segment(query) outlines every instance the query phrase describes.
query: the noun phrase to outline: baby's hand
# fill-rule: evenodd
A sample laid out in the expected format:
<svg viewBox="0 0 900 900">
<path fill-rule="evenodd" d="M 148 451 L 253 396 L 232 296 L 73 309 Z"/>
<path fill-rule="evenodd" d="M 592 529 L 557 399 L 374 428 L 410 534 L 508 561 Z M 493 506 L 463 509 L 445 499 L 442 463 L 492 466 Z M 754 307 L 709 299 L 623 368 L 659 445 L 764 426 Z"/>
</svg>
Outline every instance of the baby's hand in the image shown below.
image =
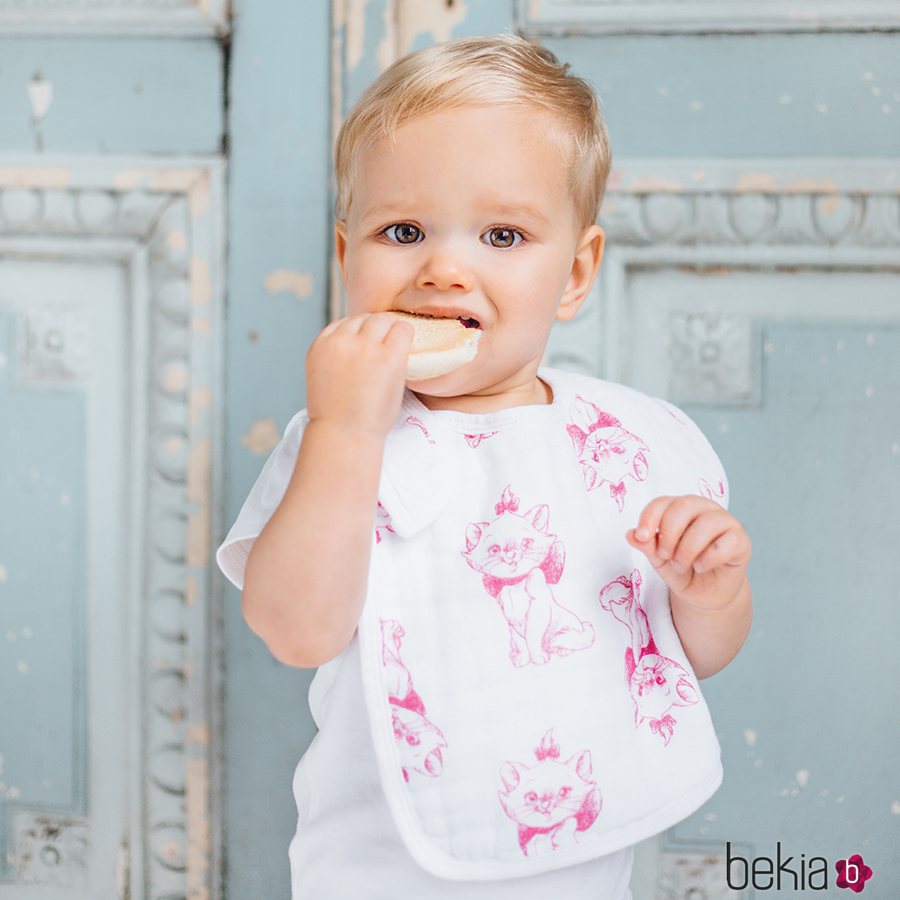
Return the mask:
<svg viewBox="0 0 900 900">
<path fill-rule="evenodd" d="M 641 513 L 637 527 L 625 533 L 629 544 L 641 551 L 667 584 L 671 592 L 683 600 L 697 607 L 713 609 L 727 605 L 738 593 L 743 583 L 751 553 L 750 540 L 740 523 L 726 510 L 714 501 L 697 495 L 687 495 L 678 497 L 658 497 L 651 501 Z"/>
<path fill-rule="evenodd" d="M 351 433 L 385 437 L 393 426 L 401 406 L 406 378 L 407 355 L 413 338 L 413 327 L 389 313 L 367 313 L 337 320 L 326 326 L 311 345 L 306 358 L 307 386 L 307 408 L 310 421 L 330 422 Z"/>
</svg>

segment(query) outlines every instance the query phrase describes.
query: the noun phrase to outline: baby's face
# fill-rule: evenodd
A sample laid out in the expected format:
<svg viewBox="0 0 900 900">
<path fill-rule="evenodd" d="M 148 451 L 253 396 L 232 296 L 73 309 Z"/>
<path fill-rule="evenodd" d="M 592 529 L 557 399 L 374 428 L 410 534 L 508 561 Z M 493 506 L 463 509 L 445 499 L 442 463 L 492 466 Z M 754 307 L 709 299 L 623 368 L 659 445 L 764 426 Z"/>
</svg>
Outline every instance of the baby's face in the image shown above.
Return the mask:
<svg viewBox="0 0 900 900">
<path fill-rule="evenodd" d="M 482 333 L 476 358 L 450 374 L 408 384 L 417 392 L 442 398 L 500 390 L 534 377 L 554 318 L 569 319 L 577 310 L 564 302 L 576 252 L 586 233 L 579 229 L 573 200 L 568 189 L 566 161 L 561 147 L 548 133 L 552 119 L 541 110 L 491 106 L 470 106 L 436 113 L 401 126 L 391 138 L 384 138 L 362 153 L 352 188 L 352 204 L 346 223 L 337 224 L 337 251 L 346 283 L 349 314 L 399 310 L 478 320 Z"/>
</svg>

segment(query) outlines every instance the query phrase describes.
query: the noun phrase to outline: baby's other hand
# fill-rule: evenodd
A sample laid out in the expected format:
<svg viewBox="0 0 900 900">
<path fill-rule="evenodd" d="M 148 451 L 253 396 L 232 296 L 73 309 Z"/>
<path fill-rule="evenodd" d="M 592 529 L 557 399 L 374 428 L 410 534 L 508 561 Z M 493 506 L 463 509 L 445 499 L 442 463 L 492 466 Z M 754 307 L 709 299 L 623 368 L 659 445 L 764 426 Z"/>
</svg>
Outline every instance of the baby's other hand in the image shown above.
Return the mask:
<svg viewBox="0 0 900 900">
<path fill-rule="evenodd" d="M 686 495 L 677 497 L 656 497 L 642 511 L 637 526 L 625 533 L 629 544 L 642 552 L 677 597 L 698 608 L 715 609 L 726 605 L 737 595 L 743 584 L 751 552 L 751 544 L 748 536 L 738 520 L 713 500 L 697 495 Z"/>
<path fill-rule="evenodd" d="M 405 385 L 408 352 L 412 342 L 414 331 L 412 326 L 388 312 L 362 314 L 335 320 L 322 330 L 309 349 L 306 359 L 307 387 L 307 408 L 310 421 L 329 422 L 351 433 L 385 437 L 393 426 L 401 406 Z"/>
</svg>

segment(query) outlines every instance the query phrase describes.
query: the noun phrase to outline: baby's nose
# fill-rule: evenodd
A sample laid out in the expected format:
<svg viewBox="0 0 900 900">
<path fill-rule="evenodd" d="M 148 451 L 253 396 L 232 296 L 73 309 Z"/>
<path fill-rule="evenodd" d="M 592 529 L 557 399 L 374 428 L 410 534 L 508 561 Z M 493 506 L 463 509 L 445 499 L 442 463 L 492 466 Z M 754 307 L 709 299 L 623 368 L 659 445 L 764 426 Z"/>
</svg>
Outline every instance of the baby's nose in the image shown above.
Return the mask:
<svg viewBox="0 0 900 900">
<path fill-rule="evenodd" d="M 442 247 L 429 254 L 424 262 L 418 275 L 416 285 L 420 288 L 427 289 L 472 291 L 474 283 L 474 278 L 471 269 L 459 253 L 453 252 L 451 248 Z"/>
</svg>

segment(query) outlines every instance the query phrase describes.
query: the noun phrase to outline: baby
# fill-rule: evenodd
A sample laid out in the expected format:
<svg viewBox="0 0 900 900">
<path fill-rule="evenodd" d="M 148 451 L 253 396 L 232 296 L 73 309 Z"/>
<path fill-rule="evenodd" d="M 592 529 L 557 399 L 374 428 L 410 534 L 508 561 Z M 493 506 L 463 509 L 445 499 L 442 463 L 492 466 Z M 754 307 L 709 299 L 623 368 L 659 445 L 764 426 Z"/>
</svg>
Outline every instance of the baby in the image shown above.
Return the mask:
<svg viewBox="0 0 900 900">
<path fill-rule="evenodd" d="M 225 574 L 243 591 L 244 617 L 277 659 L 289 665 L 318 668 L 309 702 L 319 732 L 297 768 L 294 785 L 300 820 L 290 851 L 294 900 L 305 898 L 628 898 L 633 846 L 693 813 L 717 789 L 722 777 L 719 749 L 698 681 L 727 666 L 745 640 L 751 621 L 748 536 L 727 509 L 727 483 L 718 458 L 692 421 L 670 404 L 618 384 L 542 365 L 551 323 L 573 319 L 588 295 L 603 257 L 604 232 L 595 224 L 612 158 L 594 92 L 546 50 L 513 36 L 456 40 L 409 55 L 389 68 L 364 94 L 343 125 L 337 144 L 336 250 L 346 288 L 349 315 L 324 327 L 307 354 L 307 407 L 290 421 L 216 557 Z M 475 357 L 443 375 L 409 381 L 406 367 L 415 328 L 398 312 L 460 321 L 480 331 Z"/>
</svg>

